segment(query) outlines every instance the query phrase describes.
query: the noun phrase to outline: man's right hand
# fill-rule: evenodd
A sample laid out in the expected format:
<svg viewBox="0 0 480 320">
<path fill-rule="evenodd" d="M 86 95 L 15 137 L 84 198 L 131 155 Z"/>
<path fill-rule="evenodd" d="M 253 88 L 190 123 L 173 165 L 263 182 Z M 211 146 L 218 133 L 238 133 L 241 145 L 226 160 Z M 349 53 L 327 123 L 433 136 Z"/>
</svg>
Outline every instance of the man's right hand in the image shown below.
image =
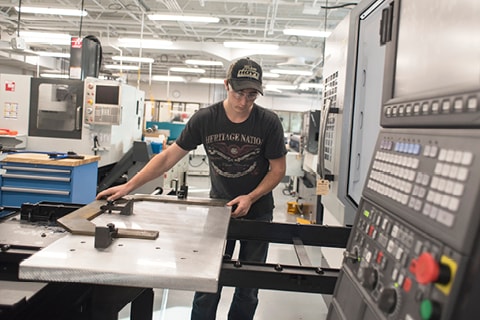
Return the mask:
<svg viewBox="0 0 480 320">
<path fill-rule="evenodd" d="M 107 189 L 97 194 L 96 199 L 97 200 L 106 199 L 107 201 L 111 201 L 116 200 L 128 194 L 129 191 L 127 185 L 126 187 L 126 183 L 121 185 L 115 186 Z"/>
</svg>

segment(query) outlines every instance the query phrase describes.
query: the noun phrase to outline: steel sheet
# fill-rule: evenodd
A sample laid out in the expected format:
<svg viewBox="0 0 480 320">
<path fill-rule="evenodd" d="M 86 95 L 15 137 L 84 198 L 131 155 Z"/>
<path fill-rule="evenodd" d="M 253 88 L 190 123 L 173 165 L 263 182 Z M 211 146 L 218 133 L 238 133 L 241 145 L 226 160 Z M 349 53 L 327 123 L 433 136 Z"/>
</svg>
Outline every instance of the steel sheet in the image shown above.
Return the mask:
<svg viewBox="0 0 480 320">
<path fill-rule="evenodd" d="M 118 228 L 159 230 L 159 237 L 155 240 L 117 238 L 108 248 L 100 250 L 94 248 L 94 237 L 69 234 L 36 253 L 21 263 L 19 273 L 20 279 L 47 281 L 73 282 L 154 288 L 162 288 L 216 292 L 230 215 L 230 207 L 179 203 L 167 203 L 155 201 L 139 201 L 134 203 L 133 215 L 129 216 L 105 213 L 92 220 L 98 227 L 113 223 Z"/>
</svg>

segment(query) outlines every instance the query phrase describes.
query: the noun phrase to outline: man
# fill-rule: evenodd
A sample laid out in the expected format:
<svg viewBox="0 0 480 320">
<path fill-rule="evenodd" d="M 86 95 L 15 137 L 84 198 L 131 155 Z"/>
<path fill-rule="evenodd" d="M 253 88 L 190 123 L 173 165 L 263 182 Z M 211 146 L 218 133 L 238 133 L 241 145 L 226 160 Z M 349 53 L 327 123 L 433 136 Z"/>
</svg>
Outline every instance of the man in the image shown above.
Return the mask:
<svg viewBox="0 0 480 320">
<path fill-rule="evenodd" d="M 190 151 L 203 143 L 209 160 L 211 184 L 210 197 L 229 200 L 226 206 L 232 206 L 231 217 L 264 221 L 272 221 L 274 204 L 272 191 L 284 177 L 286 166 L 286 152 L 282 125 L 277 115 L 271 111 L 263 108 L 254 103 L 259 94 L 263 94 L 262 79 L 262 70 L 259 64 L 249 58 L 238 60 L 231 65 L 224 83 L 228 98 L 198 111 L 190 119 L 176 142 L 151 159 L 146 166 L 125 184 L 108 189 L 98 194 L 96 199 L 114 200 L 126 195 L 145 183 L 161 175 L 172 167 Z M 228 316 L 229 320 L 252 320 L 258 303 L 258 288 L 236 288 Z M 221 291 L 221 287 L 216 294 L 195 292 L 191 320 L 212 320 L 216 318 L 216 313 Z M 243 261 L 265 262 L 267 257 L 268 243 L 253 241 L 241 241 L 239 259 Z M 232 256 L 235 245 L 235 241 L 227 241 L 225 255 Z"/>
</svg>

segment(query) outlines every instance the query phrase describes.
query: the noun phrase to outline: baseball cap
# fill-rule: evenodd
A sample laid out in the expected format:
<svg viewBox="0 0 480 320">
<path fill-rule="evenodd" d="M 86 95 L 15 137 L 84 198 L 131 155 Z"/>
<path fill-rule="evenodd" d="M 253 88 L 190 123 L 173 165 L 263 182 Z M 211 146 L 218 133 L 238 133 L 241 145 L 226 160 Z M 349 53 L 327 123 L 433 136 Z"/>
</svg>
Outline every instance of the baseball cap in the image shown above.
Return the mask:
<svg viewBox="0 0 480 320">
<path fill-rule="evenodd" d="M 246 89 L 254 89 L 263 95 L 262 78 L 262 69 L 260 65 L 254 61 L 249 58 L 242 58 L 233 63 L 230 67 L 227 74 L 227 79 L 232 87 L 233 90 L 238 91 Z"/>
</svg>

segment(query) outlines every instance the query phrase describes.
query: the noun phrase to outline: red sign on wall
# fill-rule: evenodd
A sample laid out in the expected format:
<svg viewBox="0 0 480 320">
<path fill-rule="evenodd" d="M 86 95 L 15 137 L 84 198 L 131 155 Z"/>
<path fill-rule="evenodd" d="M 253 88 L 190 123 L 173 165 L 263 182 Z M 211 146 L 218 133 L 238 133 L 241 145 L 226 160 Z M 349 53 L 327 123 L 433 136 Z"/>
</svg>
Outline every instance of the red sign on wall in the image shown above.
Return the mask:
<svg viewBox="0 0 480 320">
<path fill-rule="evenodd" d="M 72 37 L 71 40 L 71 48 L 82 48 L 82 38 L 76 37 Z"/>
<path fill-rule="evenodd" d="M 7 91 L 14 92 L 15 90 L 15 81 L 5 81 L 5 91 Z"/>
</svg>

